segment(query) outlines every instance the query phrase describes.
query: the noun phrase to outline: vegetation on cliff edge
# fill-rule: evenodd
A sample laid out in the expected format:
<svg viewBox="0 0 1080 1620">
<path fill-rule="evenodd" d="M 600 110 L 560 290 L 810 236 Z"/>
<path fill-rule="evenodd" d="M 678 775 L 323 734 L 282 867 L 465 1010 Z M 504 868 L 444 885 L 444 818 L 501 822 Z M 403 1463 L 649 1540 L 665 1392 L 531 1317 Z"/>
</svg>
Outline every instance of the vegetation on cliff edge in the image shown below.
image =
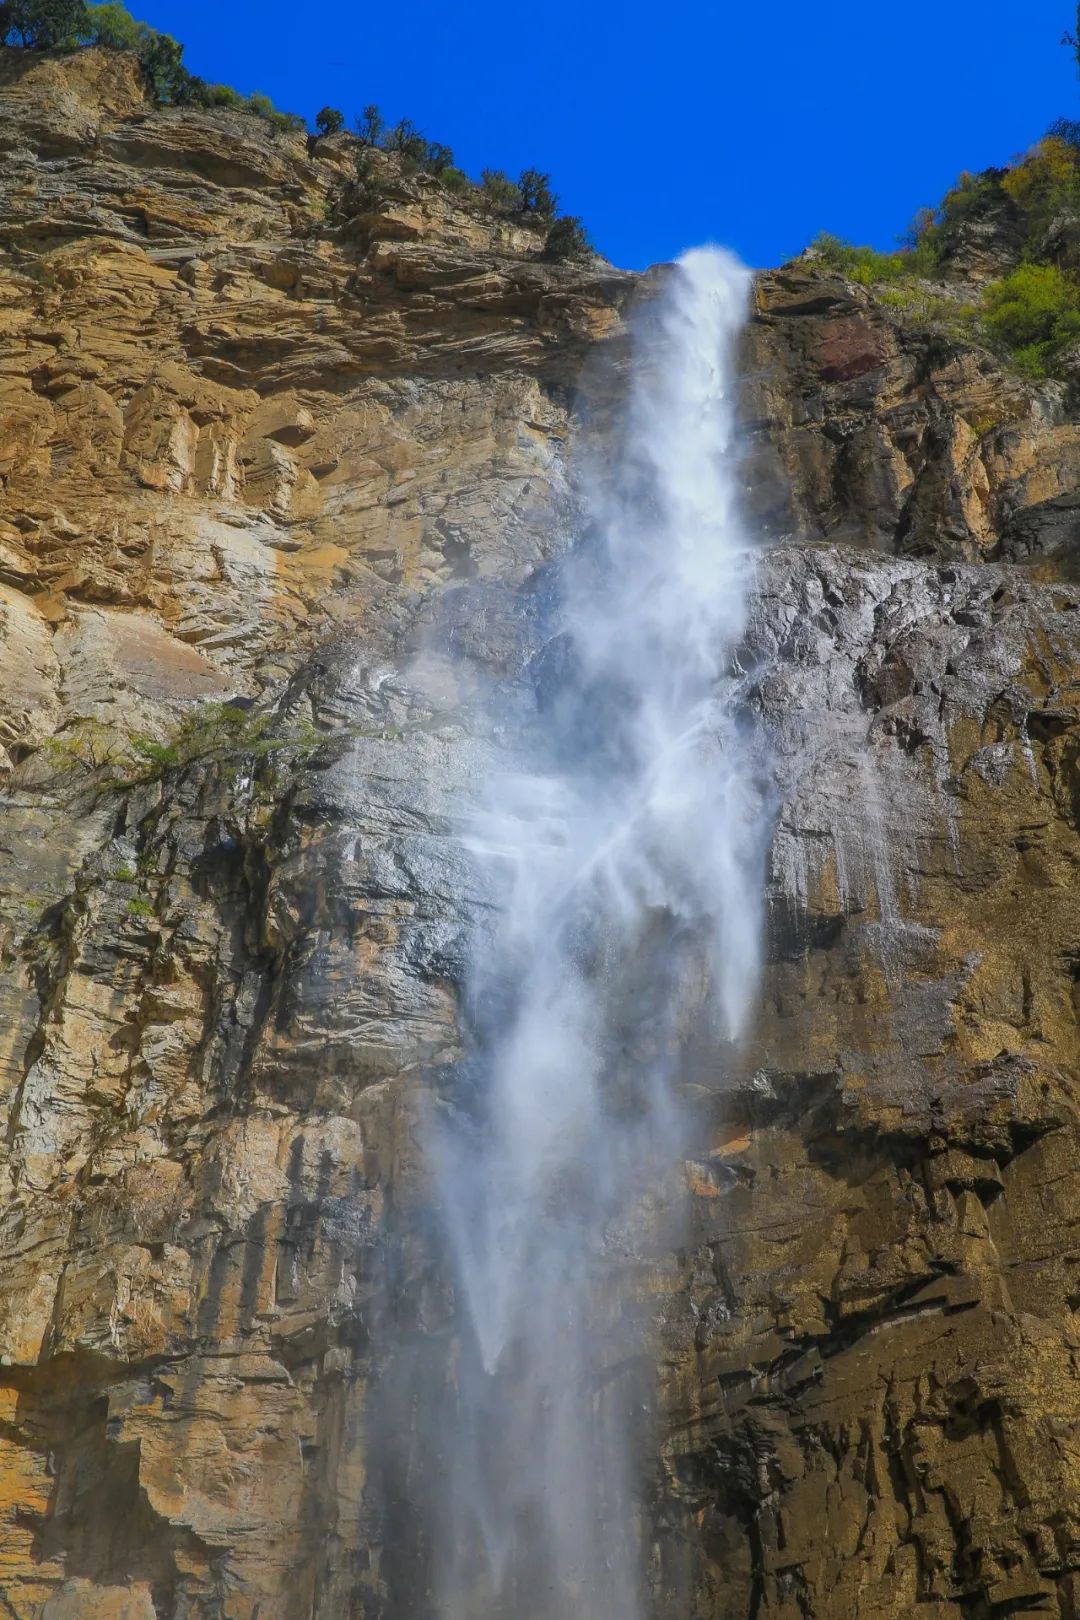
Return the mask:
<svg viewBox="0 0 1080 1620">
<path fill-rule="evenodd" d="M 245 97 L 227 85 L 209 82 L 191 73 L 183 63 L 184 46 L 177 40 L 137 20 L 118 0 L 95 4 L 84 0 L 0 0 L 0 44 L 31 50 L 74 50 L 87 45 L 136 54 L 150 95 L 160 105 L 231 109 L 257 116 L 279 132 L 307 133 L 303 117 L 276 109 L 269 97 L 257 92 Z M 496 213 L 519 218 L 542 236 L 541 249 L 544 257 L 562 260 L 589 257 L 594 251 L 579 217 L 561 214 L 549 174 L 527 167 L 514 182 L 500 170 L 486 169 L 476 184 L 456 165 L 451 147 L 429 139 L 407 118 L 388 126 L 377 106 L 368 105 L 356 119 L 355 134 L 360 143 L 353 194 L 359 210 L 377 202 L 377 180 L 365 152 L 376 149 L 391 155 L 403 175 L 430 175 L 451 192 L 467 196 Z M 325 105 L 315 117 L 316 135 L 321 138 L 342 134 L 346 121 L 343 111 Z"/>
<path fill-rule="evenodd" d="M 860 284 L 880 288 L 880 301 L 917 321 L 991 344 L 1029 378 L 1060 375 L 1080 339 L 1080 123 L 1059 119 L 1033 148 L 1002 169 L 990 169 L 976 175 L 964 173 L 938 206 L 921 210 L 895 253 L 883 253 L 822 234 L 812 245 L 813 256 Z M 957 284 L 965 282 L 961 255 L 965 241 L 974 240 L 981 231 L 986 242 L 1006 241 L 1016 262 L 1003 277 L 980 284 L 973 298 L 962 295 Z M 938 284 L 937 293 L 924 286 L 926 281 Z"/>
</svg>

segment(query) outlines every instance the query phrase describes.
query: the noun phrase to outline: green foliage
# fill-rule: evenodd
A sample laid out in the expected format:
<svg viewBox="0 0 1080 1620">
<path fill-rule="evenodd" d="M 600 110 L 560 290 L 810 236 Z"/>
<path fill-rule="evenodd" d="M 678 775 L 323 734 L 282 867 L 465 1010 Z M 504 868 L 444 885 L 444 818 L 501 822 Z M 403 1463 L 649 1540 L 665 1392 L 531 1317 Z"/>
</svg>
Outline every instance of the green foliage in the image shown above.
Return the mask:
<svg viewBox="0 0 1080 1620">
<path fill-rule="evenodd" d="M 1048 374 L 1061 351 L 1080 337 L 1080 286 L 1074 278 L 1052 265 L 1025 264 L 1000 281 L 991 284 L 984 293 L 983 318 L 990 337 L 1010 352 L 1017 367 L 1027 376 L 1040 377 Z"/>
<path fill-rule="evenodd" d="M 385 134 L 381 143 L 384 150 L 396 154 L 401 160 L 406 170 L 418 168 L 427 150 L 427 141 L 410 120 L 402 119 Z"/>
<path fill-rule="evenodd" d="M 545 257 L 557 260 L 581 260 L 589 258 L 595 251 L 582 221 L 578 216 L 566 215 L 558 218 L 553 222 L 548 232 L 545 247 Z"/>
<path fill-rule="evenodd" d="M 229 107 L 253 112 L 279 131 L 298 131 L 307 127 L 297 115 L 278 112 L 268 97 L 256 94 L 245 99 L 226 86 L 210 84 L 191 74 L 183 64 L 183 45 L 172 36 L 160 32 L 139 21 L 117 0 L 87 5 L 84 0 L 6 0 L 0 6 L 0 44 L 12 37 L 21 46 L 37 48 L 70 47 L 85 44 L 115 50 L 128 50 L 136 52 L 151 96 L 159 105 L 197 105 L 205 107 Z"/>
<path fill-rule="evenodd" d="M 1080 152 L 1072 141 L 1057 133 L 1049 133 L 1020 160 L 1014 163 L 1001 179 L 1001 190 L 1021 208 L 1026 219 L 1029 248 L 1035 245 L 1052 220 L 1061 213 L 1074 213 L 1080 203 Z"/>
<path fill-rule="evenodd" d="M 954 187 L 946 194 L 937 211 L 938 219 L 941 226 L 957 224 L 983 209 L 988 201 L 1001 196 L 1001 176 L 999 171 L 989 170 L 974 176 L 966 171 L 961 173 Z"/>
<path fill-rule="evenodd" d="M 266 119 L 275 133 L 291 133 L 295 134 L 305 132 L 307 128 L 305 120 L 299 115 L 272 108 Z"/>
<path fill-rule="evenodd" d="M 1003 424 L 1003 417 L 990 413 L 974 415 L 968 418 L 969 424 L 973 431 L 980 439 L 990 434 Z"/>
<path fill-rule="evenodd" d="M 0 43 L 14 33 L 20 46 L 33 49 L 73 48 L 87 35 L 90 19 L 85 0 L 8 0 L 0 9 Z"/>
<path fill-rule="evenodd" d="M 364 145 L 355 152 L 354 165 L 354 179 L 346 191 L 347 212 L 351 214 L 365 214 L 377 208 L 380 195 L 376 170 L 371 147 Z"/>
<path fill-rule="evenodd" d="M 325 105 L 317 114 L 315 120 L 316 131 L 321 136 L 327 136 L 339 133 L 344 129 L 345 119 L 344 113 L 338 109 Z"/>
<path fill-rule="evenodd" d="M 136 872 L 125 864 L 118 867 L 114 875 L 116 881 L 127 884 L 134 883 L 137 879 Z"/>
<path fill-rule="evenodd" d="M 324 741 L 322 734 L 309 721 L 274 729 L 270 714 L 257 713 L 227 703 L 208 703 L 188 712 L 165 741 L 143 733 L 122 733 L 94 719 L 82 719 L 62 735 L 45 740 L 41 751 L 58 775 L 91 776 L 98 788 L 129 788 L 156 779 L 169 770 L 183 768 L 199 760 L 262 759 L 283 752 L 298 760 L 310 756 Z M 130 881 L 123 868 L 116 875 L 120 881 Z"/>
<path fill-rule="evenodd" d="M 0 42 L 39 48 L 85 44 L 137 54 L 150 96 L 157 104 L 241 111 L 262 118 L 275 133 L 300 133 L 307 128 L 301 117 L 275 109 L 269 97 L 257 92 L 242 98 L 231 86 L 206 82 L 185 68 L 181 42 L 138 21 L 119 0 L 0 0 Z M 538 228 L 546 226 L 544 253 L 551 258 L 573 259 L 593 252 L 580 220 L 558 217 L 558 201 L 548 174 L 530 167 L 514 182 L 500 170 L 484 170 L 477 188 L 457 164 L 450 146 L 429 139 L 406 118 L 388 129 L 377 105 L 368 104 L 355 121 L 356 134 L 365 149 L 379 148 L 395 157 L 402 173 L 428 173 L 457 196 L 476 195 L 497 212 L 525 217 Z M 343 189 L 346 206 L 365 213 L 377 203 L 380 174 L 360 157 L 357 161 L 356 179 Z M 341 133 L 346 123 L 341 109 L 326 105 L 316 114 L 316 130 L 323 136 Z"/>
<path fill-rule="evenodd" d="M 827 264 L 850 279 L 867 286 L 890 282 L 915 273 L 912 254 L 903 252 L 882 253 L 869 247 L 858 247 L 823 232 L 813 242 L 812 247 L 816 255 Z"/>
<path fill-rule="evenodd" d="M 77 720 L 65 733 L 45 739 L 41 751 L 57 772 L 96 771 L 116 764 L 122 760 L 125 752 L 124 745 L 113 729 L 93 717 Z"/>
<path fill-rule="evenodd" d="M 892 283 L 878 293 L 878 301 L 914 325 L 931 328 L 959 341 L 972 341 L 978 334 L 979 308 L 973 303 L 934 293 L 915 281 Z"/>
<path fill-rule="evenodd" d="M 134 918 L 148 919 L 155 915 L 154 907 L 148 900 L 138 895 L 129 901 L 126 908 L 128 915 Z"/>
<path fill-rule="evenodd" d="M 426 172 L 440 177 L 443 172 L 454 167 L 454 155 L 452 149 L 443 143 L 430 141 L 408 120 L 402 120 L 385 134 L 381 143 L 384 150 L 396 155 L 406 173 Z"/>
<path fill-rule="evenodd" d="M 160 104 L 185 104 L 197 99 L 198 83 L 182 64 L 183 46 L 171 36 L 147 30 L 139 52 L 140 63 L 152 98 Z"/>
<path fill-rule="evenodd" d="M 242 112 L 261 118 L 277 133 L 299 132 L 306 130 L 305 120 L 297 115 L 279 111 L 268 96 L 257 92 L 245 97 L 228 85 L 209 83 L 188 74 L 181 68 L 181 75 L 177 80 L 171 95 L 156 98 L 171 101 L 175 104 L 200 106 L 208 109 L 223 108 Z"/>
<path fill-rule="evenodd" d="M 502 170 L 486 168 L 481 173 L 481 192 L 484 199 L 490 206 L 499 212 L 510 214 L 520 212 L 523 207 L 523 199 L 521 189 Z"/>
<path fill-rule="evenodd" d="M 92 4 L 88 7 L 89 21 L 87 36 L 89 44 L 115 50 L 138 50 L 142 42 L 146 27 L 138 22 L 125 7 L 114 0 L 105 0 L 105 4 Z"/>
<path fill-rule="evenodd" d="M 427 147 L 421 166 L 426 171 L 441 179 L 446 172 L 455 168 L 454 155 L 450 147 L 438 142 L 430 142 Z"/>
<path fill-rule="evenodd" d="M 192 101 L 206 109 L 223 108 L 234 110 L 245 110 L 245 99 L 236 90 L 227 85 L 198 81 L 192 92 Z"/>
<path fill-rule="evenodd" d="M 146 736 L 131 736 L 130 743 L 135 757 L 147 767 L 137 779 L 143 780 L 173 768 L 182 767 L 201 759 L 260 758 L 284 750 L 292 750 L 304 758 L 322 743 L 322 734 L 309 723 L 302 723 L 285 731 L 271 732 L 272 718 L 268 713 L 257 713 L 226 703 L 202 704 L 184 716 L 172 736 L 165 743 Z"/>
<path fill-rule="evenodd" d="M 558 198 L 552 189 L 549 175 L 538 170 L 530 168 L 522 171 L 518 179 L 517 185 L 521 195 L 521 210 L 526 213 L 534 214 L 543 219 L 553 218 L 558 211 Z"/>
</svg>

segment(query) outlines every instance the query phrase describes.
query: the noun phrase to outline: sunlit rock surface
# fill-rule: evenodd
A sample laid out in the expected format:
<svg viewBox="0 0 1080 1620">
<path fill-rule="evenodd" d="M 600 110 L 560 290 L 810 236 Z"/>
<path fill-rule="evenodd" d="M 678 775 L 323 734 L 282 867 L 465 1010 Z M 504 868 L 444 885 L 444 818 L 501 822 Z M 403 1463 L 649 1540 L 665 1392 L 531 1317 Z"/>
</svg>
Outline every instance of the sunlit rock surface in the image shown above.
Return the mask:
<svg viewBox="0 0 1080 1620">
<path fill-rule="evenodd" d="M 382 205 L 357 221 L 341 209 L 348 143 L 278 136 L 249 116 L 152 110 L 125 58 L 0 56 L 3 370 L 0 374 L 0 763 L 4 771 L 0 1012 L 0 1598 L 16 1620 L 403 1620 L 425 1615 L 425 1549 L 372 1442 L 396 1388 L 381 1324 L 426 1373 L 431 1402 L 452 1397 L 453 1305 L 428 1229 L 417 1121 L 463 1057 L 456 1005 L 467 933 L 486 905 L 459 839 L 462 807 L 501 741 L 476 715 L 471 672 L 482 665 L 524 689 L 543 646 L 547 570 L 573 527 L 572 444 L 602 430 L 636 278 L 538 262 L 530 238 L 420 182 L 388 182 Z M 746 349 L 749 507 L 769 541 L 743 663 L 754 672 L 747 719 L 771 739 L 776 779 L 767 970 L 757 1028 L 739 1056 L 690 1060 L 685 1084 L 700 1113 L 691 1231 L 677 1252 L 656 1245 L 646 1198 L 627 1279 L 655 1320 L 658 1437 L 648 1461 L 654 1612 L 718 1620 L 1080 1613 L 1079 1055 L 1080 759 L 1076 492 L 1080 437 L 1062 385 L 1021 383 L 989 356 L 901 324 L 866 291 L 802 265 L 761 277 Z M 201 702 L 239 698 L 270 718 L 133 780 L 128 738 L 166 745 Z M 420 1409 L 410 1466 L 438 1471 Z"/>
</svg>

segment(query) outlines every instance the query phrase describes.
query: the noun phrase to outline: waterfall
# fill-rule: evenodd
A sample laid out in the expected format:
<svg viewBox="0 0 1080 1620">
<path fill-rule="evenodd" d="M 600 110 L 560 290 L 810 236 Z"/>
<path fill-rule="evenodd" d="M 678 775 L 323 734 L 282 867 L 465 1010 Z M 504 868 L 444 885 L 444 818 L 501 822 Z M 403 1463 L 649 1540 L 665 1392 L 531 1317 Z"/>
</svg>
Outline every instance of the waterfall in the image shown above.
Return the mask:
<svg viewBox="0 0 1080 1620">
<path fill-rule="evenodd" d="M 683 1093 L 698 1064 L 716 1065 L 743 1028 L 758 973 L 764 815 L 754 746 L 738 716 L 743 677 L 736 662 L 753 562 L 740 522 L 735 444 L 735 351 L 749 293 L 749 274 L 727 254 L 711 247 L 686 254 L 639 319 L 632 377 L 617 443 L 588 477 L 586 531 L 560 569 L 554 624 L 532 671 L 535 706 L 505 769 L 494 774 L 471 830 L 471 847 L 500 899 L 475 941 L 465 1016 L 473 1049 L 469 1093 L 431 1133 L 439 1217 L 452 1262 L 460 1330 L 435 1528 L 435 1608 L 448 1620 L 632 1620 L 643 1606 L 639 1490 L 653 1392 L 642 1372 L 649 1304 L 640 1287 L 639 1233 L 645 1204 L 649 1221 L 677 1218 L 687 1135 Z"/>
</svg>

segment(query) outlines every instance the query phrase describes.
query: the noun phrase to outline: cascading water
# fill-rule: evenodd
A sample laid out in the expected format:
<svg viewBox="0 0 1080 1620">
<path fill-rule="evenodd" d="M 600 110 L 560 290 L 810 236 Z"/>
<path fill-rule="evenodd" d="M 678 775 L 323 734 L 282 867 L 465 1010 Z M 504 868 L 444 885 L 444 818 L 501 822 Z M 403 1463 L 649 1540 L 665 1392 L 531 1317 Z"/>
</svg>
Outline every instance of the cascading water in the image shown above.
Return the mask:
<svg viewBox="0 0 1080 1620">
<path fill-rule="evenodd" d="M 493 779 L 470 843 L 500 896 L 487 932 L 476 939 L 466 1009 L 474 1050 L 472 1099 L 432 1133 L 440 1216 L 454 1269 L 460 1344 L 434 1530 L 436 1607 L 448 1619 L 632 1620 L 642 1609 L 639 1477 L 651 1392 L 640 1374 L 644 1307 L 630 1280 L 642 1201 L 676 1207 L 680 1156 L 688 1150 L 680 1095 L 697 1055 L 720 1052 L 740 1034 L 757 978 L 763 820 L 759 762 L 738 718 L 741 673 L 735 664 L 753 563 L 739 520 L 734 437 L 734 352 L 748 294 L 748 273 L 727 254 L 710 248 L 683 257 L 642 320 L 620 443 L 613 461 L 589 481 L 589 531 L 563 567 L 553 632 L 534 665 L 536 705 L 510 768 Z"/>
</svg>

